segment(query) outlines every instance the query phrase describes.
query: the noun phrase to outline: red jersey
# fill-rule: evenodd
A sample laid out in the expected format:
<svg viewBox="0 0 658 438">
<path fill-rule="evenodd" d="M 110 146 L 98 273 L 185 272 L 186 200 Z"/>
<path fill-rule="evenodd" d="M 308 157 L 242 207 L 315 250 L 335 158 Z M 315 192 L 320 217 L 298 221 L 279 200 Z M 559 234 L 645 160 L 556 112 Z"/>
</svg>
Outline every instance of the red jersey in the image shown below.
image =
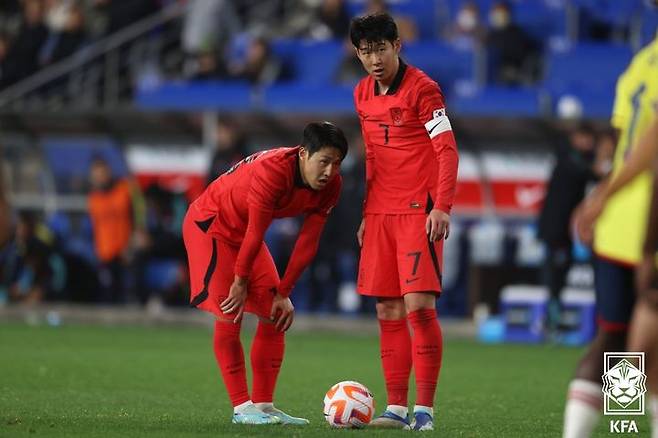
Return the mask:
<svg viewBox="0 0 658 438">
<path fill-rule="evenodd" d="M 446 113 L 444 99 L 438 84 L 420 70 L 400 60 L 400 67 L 386 94 L 381 96 L 376 81 L 370 76 L 360 80 L 354 91 L 355 106 L 359 117 L 366 150 L 366 193 L 364 214 L 424 214 L 434 207 L 450 214 L 455 191 L 458 165 L 458 157 L 455 139 Z"/>
<path fill-rule="evenodd" d="M 256 153 L 235 164 L 232 168 L 212 182 L 193 204 L 202 217 L 214 218 L 208 228 L 207 233 L 213 237 L 240 248 L 235 267 L 235 274 L 248 278 L 255 258 L 262 244 L 265 232 L 274 218 L 293 217 L 302 214 L 306 216 L 279 290 L 283 296 L 289 294 L 296 280 L 315 254 L 320 234 L 329 213 L 337 202 L 342 184 L 341 178 L 338 174 L 319 192 L 303 184 L 299 167 L 299 146 L 277 148 Z"/>
</svg>

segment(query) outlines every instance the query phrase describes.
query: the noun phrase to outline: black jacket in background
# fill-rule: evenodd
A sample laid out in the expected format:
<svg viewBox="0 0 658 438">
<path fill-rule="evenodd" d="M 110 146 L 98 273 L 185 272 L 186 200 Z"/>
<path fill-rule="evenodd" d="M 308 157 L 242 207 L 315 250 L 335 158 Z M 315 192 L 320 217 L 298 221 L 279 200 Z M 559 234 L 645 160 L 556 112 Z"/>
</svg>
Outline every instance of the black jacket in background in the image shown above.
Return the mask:
<svg viewBox="0 0 658 438">
<path fill-rule="evenodd" d="M 540 213 L 538 227 L 538 238 L 553 246 L 571 245 L 571 238 L 570 221 L 573 210 L 583 200 L 588 182 L 597 179 L 592 170 L 594 154 L 590 153 L 582 153 L 571 147 L 566 140 L 557 146 L 557 161 L 549 181 L 546 195 L 542 209 Z"/>
</svg>

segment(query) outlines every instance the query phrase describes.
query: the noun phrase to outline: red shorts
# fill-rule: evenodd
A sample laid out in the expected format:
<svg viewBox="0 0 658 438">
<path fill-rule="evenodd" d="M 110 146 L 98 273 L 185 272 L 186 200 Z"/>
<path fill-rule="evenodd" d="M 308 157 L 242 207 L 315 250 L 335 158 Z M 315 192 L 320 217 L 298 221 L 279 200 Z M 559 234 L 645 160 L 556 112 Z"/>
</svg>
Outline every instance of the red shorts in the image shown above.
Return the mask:
<svg viewBox="0 0 658 438">
<path fill-rule="evenodd" d="M 215 217 L 201 217 L 193 204 L 187 212 L 183 225 L 183 236 L 189 263 L 191 293 L 190 298 L 191 306 L 207 311 L 221 318 L 231 318 L 231 314 L 224 314 L 221 310 L 219 305 L 227 297 L 234 278 L 234 267 L 240 248 L 214 238 L 206 233 Z M 267 246 L 263 243 L 254 263 L 247 286 L 248 294 L 245 306 L 245 311 L 269 319 L 271 311 L 273 299 L 280 281 L 276 267 Z"/>
<path fill-rule="evenodd" d="M 376 215 L 365 215 L 365 229 L 358 274 L 357 291 L 363 295 L 382 297 L 399 297 L 412 292 L 432 292 L 439 294 L 441 290 L 441 275 L 443 240 L 430 242 L 425 230 L 426 215 Z"/>
</svg>

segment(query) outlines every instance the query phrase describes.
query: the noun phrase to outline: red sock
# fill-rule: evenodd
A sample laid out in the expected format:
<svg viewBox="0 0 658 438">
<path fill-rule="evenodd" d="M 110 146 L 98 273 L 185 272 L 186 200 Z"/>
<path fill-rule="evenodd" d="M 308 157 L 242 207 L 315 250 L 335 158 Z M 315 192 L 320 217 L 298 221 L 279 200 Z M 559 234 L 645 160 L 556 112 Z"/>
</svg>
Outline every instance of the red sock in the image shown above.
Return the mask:
<svg viewBox="0 0 658 438">
<path fill-rule="evenodd" d="M 242 345 L 240 339 L 240 333 L 241 325 L 230 322 L 215 321 L 214 346 L 214 350 L 216 359 L 219 367 L 231 402 L 234 407 L 243 403 L 249 400 L 244 355 Z"/>
<path fill-rule="evenodd" d="M 280 370 L 284 355 L 285 345 L 285 333 L 277 331 L 274 324 L 263 323 L 259 321 L 251 349 L 251 363 L 253 375 L 253 382 L 252 401 L 255 403 L 272 402 L 277 379 Z"/>
<path fill-rule="evenodd" d="M 379 320 L 380 332 L 380 350 L 383 370 L 386 384 L 388 404 L 393 405 L 407 406 L 408 386 L 412 363 L 411 350 L 411 338 L 406 318 L 399 320 Z"/>
<path fill-rule="evenodd" d="M 413 363 L 416 381 L 417 398 L 416 405 L 432 407 L 442 358 L 442 337 L 440 328 L 437 317 L 436 310 L 432 309 L 421 309 L 408 314 L 408 318 L 413 329 Z"/>
</svg>

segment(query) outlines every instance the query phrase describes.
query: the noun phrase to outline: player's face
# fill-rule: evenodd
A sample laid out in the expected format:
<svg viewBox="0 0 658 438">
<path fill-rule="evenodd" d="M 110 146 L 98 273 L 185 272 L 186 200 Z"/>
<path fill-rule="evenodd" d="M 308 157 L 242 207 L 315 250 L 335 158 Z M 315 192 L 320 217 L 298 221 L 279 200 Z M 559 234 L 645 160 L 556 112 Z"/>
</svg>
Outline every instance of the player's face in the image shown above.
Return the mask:
<svg viewBox="0 0 658 438">
<path fill-rule="evenodd" d="M 300 155 L 300 164 L 303 181 L 315 190 L 322 190 L 339 172 L 342 159 L 340 152 L 337 148 L 331 147 L 323 147 L 320 150 L 309 156 L 308 150 L 302 148 Z"/>
<path fill-rule="evenodd" d="M 399 65 L 398 58 L 401 46 L 400 39 L 393 42 L 387 41 L 382 41 L 374 43 L 363 40 L 356 50 L 357 55 L 367 73 L 373 77 L 376 81 L 387 84 L 393 81 Z"/>
</svg>

